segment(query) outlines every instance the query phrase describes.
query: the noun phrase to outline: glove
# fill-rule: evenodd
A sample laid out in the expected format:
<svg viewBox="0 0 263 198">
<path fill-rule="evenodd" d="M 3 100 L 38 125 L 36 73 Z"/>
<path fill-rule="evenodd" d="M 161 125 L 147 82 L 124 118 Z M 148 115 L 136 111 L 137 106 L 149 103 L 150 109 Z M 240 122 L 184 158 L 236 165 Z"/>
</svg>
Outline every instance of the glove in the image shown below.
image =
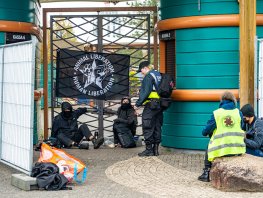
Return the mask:
<svg viewBox="0 0 263 198">
<path fill-rule="evenodd" d="M 81 108 L 78 109 L 85 113 L 87 112 L 87 108 L 85 107 Z"/>
<path fill-rule="evenodd" d="M 118 118 L 114 120 L 114 123 L 120 123 L 120 120 Z"/>
</svg>

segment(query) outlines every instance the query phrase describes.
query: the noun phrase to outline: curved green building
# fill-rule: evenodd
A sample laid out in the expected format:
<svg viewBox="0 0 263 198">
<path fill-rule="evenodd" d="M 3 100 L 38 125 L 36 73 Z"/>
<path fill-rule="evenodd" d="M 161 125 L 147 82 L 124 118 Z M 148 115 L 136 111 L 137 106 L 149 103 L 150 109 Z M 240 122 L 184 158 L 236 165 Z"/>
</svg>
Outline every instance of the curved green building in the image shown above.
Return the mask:
<svg viewBox="0 0 263 198">
<path fill-rule="evenodd" d="M 160 0 L 160 16 L 161 20 L 157 23 L 160 31 L 160 59 L 161 71 L 165 71 L 175 76 L 176 82 L 176 90 L 174 94 L 174 101 L 172 105 L 164 114 L 164 119 L 162 139 L 162 145 L 169 147 L 191 149 L 206 149 L 209 139 L 202 136 L 202 130 L 214 110 L 218 108 L 219 102 L 215 100 L 215 96 L 224 91 L 229 90 L 238 95 L 239 83 L 239 27 L 238 23 L 239 5 L 237 0 Z M 263 14 L 263 0 L 257 0 L 257 14 Z M 257 26 L 257 36 L 263 38 L 263 26 Z"/>
</svg>

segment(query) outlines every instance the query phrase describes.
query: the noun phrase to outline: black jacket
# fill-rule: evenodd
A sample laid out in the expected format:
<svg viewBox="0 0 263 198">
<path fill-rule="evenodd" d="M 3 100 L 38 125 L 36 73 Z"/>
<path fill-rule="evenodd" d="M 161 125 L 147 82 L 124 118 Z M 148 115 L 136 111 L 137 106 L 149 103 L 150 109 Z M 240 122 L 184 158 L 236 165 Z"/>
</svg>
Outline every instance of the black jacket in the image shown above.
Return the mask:
<svg viewBox="0 0 263 198">
<path fill-rule="evenodd" d="M 76 132 L 78 129 L 78 125 L 77 120 L 81 115 L 86 113 L 87 112 L 87 108 L 79 108 L 76 110 L 72 111 L 72 116 L 69 118 L 68 119 L 64 117 L 62 112 L 54 118 L 52 126 L 51 138 L 52 137 L 56 138 L 59 133 L 63 133 L 70 134 L 73 132 Z"/>
<path fill-rule="evenodd" d="M 248 148 L 253 149 L 263 149 L 263 120 L 261 119 L 257 119 L 255 116 L 254 120 L 251 125 L 247 124 L 246 124 L 244 129 L 246 130 L 246 134 L 245 143 Z"/>
<path fill-rule="evenodd" d="M 137 116 L 134 109 L 132 108 L 127 109 L 123 109 L 120 107 L 119 106 L 117 113 L 118 118 L 113 121 L 116 123 L 124 123 L 130 126 L 133 125 L 137 126 L 138 122 L 137 120 Z"/>
<path fill-rule="evenodd" d="M 148 72 L 143 79 L 141 86 L 140 92 L 139 94 L 139 98 L 136 102 L 135 106 L 138 107 L 143 105 L 143 104 L 148 98 L 150 94 L 155 86 L 155 81 L 151 74 L 152 72 L 156 77 L 156 75 L 160 76 L 161 75 L 158 71 L 154 70 L 152 70 Z M 160 79 L 156 81 L 159 81 L 156 83 L 160 83 Z"/>
</svg>

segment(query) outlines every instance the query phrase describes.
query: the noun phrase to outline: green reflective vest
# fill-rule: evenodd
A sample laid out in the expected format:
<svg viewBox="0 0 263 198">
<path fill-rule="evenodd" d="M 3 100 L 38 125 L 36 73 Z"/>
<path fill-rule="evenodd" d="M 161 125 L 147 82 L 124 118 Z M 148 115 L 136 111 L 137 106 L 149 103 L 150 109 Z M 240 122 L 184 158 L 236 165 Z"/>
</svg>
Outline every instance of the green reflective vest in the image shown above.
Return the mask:
<svg viewBox="0 0 263 198">
<path fill-rule="evenodd" d="M 230 155 L 241 154 L 245 153 L 246 147 L 244 141 L 244 132 L 241 128 L 241 118 L 238 109 L 228 110 L 226 110 L 221 108 L 217 110 L 216 109 L 213 113 L 215 118 L 217 128 L 214 131 L 209 143 L 208 148 L 208 160 L 212 162 L 215 158 L 220 157 L 227 155 Z"/>
</svg>

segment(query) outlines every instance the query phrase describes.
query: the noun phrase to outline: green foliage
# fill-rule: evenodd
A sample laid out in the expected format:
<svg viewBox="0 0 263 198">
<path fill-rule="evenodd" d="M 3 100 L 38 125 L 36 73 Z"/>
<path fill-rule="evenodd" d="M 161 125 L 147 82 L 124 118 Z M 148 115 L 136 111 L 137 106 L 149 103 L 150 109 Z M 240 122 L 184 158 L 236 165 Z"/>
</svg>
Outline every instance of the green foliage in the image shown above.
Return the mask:
<svg viewBox="0 0 263 198">
<path fill-rule="evenodd" d="M 54 33 L 53 37 L 60 37 L 64 39 L 69 39 L 71 41 L 76 42 L 77 40 L 77 38 L 74 33 L 73 27 L 71 22 L 65 19 L 57 19 L 56 22 L 53 23 L 53 30 L 55 34 Z"/>
<path fill-rule="evenodd" d="M 137 91 L 138 92 L 140 82 L 138 77 L 134 76 L 136 75 L 136 71 L 133 70 L 129 72 L 129 76 L 130 86 L 129 84 L 130 91 L 129 89 L 130 97 L 138 96 L 136 95 L 138 95 Z"/>
</svg>

